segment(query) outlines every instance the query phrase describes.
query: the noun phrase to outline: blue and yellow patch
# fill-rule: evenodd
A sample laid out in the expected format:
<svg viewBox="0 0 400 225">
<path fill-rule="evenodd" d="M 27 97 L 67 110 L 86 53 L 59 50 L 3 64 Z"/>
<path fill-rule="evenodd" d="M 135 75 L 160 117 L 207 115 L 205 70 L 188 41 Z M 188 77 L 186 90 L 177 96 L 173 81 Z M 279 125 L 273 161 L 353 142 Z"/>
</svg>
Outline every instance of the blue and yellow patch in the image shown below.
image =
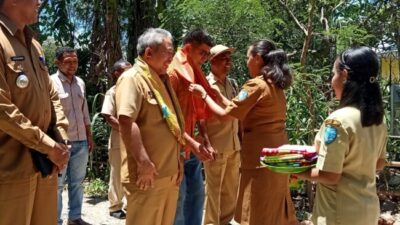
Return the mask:
<svg viewBox="0 0 400 225">
<path fill-rule="evenodd" d="M 238 95 L 238 99 L 239 101 L 243 101 L 243 100 L 247 99 L 248 95 L 248 92 L 245 90 L 241 90 Z"/>
<path fill-rule="evenodd" d="M 337 131 L 336 127 L 329 125 L 327 125 L 325 129 L 324 137 L 324 141 L 326 145 L 330 144 L 336 140 L 337 136 Z"/>
</svg>

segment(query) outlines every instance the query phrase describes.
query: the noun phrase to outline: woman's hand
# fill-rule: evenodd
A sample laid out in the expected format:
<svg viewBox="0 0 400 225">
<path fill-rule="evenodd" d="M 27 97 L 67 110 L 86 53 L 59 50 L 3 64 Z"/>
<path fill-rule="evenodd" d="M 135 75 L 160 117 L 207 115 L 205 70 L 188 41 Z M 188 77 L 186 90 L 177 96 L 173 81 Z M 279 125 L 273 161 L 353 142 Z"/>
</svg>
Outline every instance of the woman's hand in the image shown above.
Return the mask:
<svg viewBox="0 0 400 225">
<path fill-rule="evenodd" d="M 201 97 L 205 95 L 206 95 L 206 91 L 205 90 L 201 85 L 197 84 L 190 84 L 189 89 L 189 91 L 193 93 L 195 95 Z"/>
</svg>

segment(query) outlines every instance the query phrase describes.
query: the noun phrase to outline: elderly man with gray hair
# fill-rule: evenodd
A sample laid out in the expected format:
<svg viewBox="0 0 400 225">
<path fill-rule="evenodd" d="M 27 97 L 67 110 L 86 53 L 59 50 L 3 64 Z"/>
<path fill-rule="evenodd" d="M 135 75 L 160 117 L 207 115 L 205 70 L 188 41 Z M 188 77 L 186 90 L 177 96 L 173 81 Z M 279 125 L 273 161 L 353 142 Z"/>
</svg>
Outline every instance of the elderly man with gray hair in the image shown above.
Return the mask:
<svg viewBox="0 0 400 225">
<path fill-rule="evenodd" d="M 121 150 L 122 165 L 121 170 L 121 179 L 127 199 L 126 224 L 154 225 L 173 224 L 175 214 L 182 171 L 182 164 L 180 160 L 180 150 L 184 144 L 184 124 L 180 107 L 166 72 L 174 54 L 171 34 L 167 31 L 159 28 L 150 28 L 139 37 L 137 47 L 138 56 L 133 67 L 127 71 L 118 79 L 116 87 L 116 105 L 121 137 L 122 137 Z"/>
</svg>

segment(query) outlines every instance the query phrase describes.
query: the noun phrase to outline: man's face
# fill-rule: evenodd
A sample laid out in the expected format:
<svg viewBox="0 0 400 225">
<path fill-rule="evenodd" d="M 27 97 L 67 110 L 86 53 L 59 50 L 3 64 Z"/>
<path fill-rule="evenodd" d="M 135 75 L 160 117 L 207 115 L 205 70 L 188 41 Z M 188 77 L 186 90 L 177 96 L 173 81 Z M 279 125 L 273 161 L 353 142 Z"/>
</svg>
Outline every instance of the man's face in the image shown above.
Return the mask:
<svg viewBox="0 0 400 225">
<path fill-rule="evenodd" d="M 172 40 L 168 38 L 165 38 L 161 44 L 157 46 L 151 47 L 149 47 L 148 51 L 145 56 L 145 60 L 157 74 L 161 75 L 162 74 L 166 74 L 167 72 L 168 67 L 172 61 L 174 54 L 174 50 L 172 42 Z"/>
<path fill-rule="evenodd" d="M 78 67 L 78 60 L 77 55 L 74 51 L 73 53 L 63 53 L 63 56 L 61 60 L 57 60 L 58 69 L 65 75 L 69 77 L 70 77 L 76 74 Z"/>
<path fill-rule="evenodd" d="M 231 57 L 231 53 L 229 52 L 224 52 L 214 57 L 211 61 L 211 68 L 213 72 L 218 74 L 219 75 L 224 75 L 226 76 L 229 72 L 231 68 L 232 64 Z"/>
<path fill-rule="evenodd" d="M 206 44 L 194 45 L 192 43 L 189 49 L 189 56 L 195 64 L 200 65 L 204 64 L 207 60 L 209 58 L 210 52 L 211 47 Z"/>
<path fill-rule="evenodd" d="M 39 9 L 41 4 L 41 1 L 39 0 L 16 0 L 17 7 L 19 10 L 19 14 L 23 22 L 27 24 L 27 25 L 36 23 L 38 20 Z"/>
</svg>

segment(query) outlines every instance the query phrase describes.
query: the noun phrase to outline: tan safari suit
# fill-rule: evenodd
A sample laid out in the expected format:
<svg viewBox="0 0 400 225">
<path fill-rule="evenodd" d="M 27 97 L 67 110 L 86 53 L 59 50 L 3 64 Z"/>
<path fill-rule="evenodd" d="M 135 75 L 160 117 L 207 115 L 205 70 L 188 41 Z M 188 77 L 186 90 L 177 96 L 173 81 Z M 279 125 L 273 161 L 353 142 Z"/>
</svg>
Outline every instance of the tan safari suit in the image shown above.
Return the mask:
<svg viewBox="0 0 400 225">
<path fill-rule="evenodd" d="M 234 215 L 236 205 L 239 181 L 240 153 L 240 144 L 238 134 L 238 119 L 224 121 L 214 117 L 207 121 L 207 131 L 212 146 L 217 152 L 215 160 L 204 162 L 205 175 L 206 179 L 206 207 L 204 219 L 204 224 L 225 225 L 231 221 Z M 213 89 L 218 91 L 228 99 L 232 99 L 239 93 L 235 88 L 237 86 L 231 83 L 235 81 L 226 78 L 224 83 L 211 73 L 207 79 Z"/>
<path fill-rule="evenodd" d="M 126 149 L 124 143 L 121 141 L 121 155 L 122 161 L 121 174 L 121 178 L 127 198 L 127 213 L 126 224 L 155 225 L 169 225 L 173 224 L 176 208 L 179 188 L 176 183 L 180 153 L 180 147 L 178 142 L 172 133 L 163 117 L 160 109 L 153 93 L 142 76 L 133 65 L 134 67 L 124 72 L 118 80 L 116 87 L 116 103 L 118 116 L 124 115 L 130 117 L 138 126 L 140 130 L 143 144 L 151 161 L 153 162 L 159 175 L 156 177 L 154 188 L 142 192 L 136 185 L 136 162 L 133 157 L 131 151 Z M 150 69 L 151 76 L 158 76 L 155 72 Z M 166 82 L 170 82 L 168 76 L 164 76 Z M 147 66 L 138 60 L 136 64 L 140 63 L 141 66 Z"/>
<path fill-rule="evenodd" d="M 385 159 L 387 135 L 387 128 L 384 123 L 367 127 L 362 127 L 361 122 L 361 115 L 358 109 L 351 107 L 344 107 L 334 112 L 327 118 L 322 126 L 320 131 L 316 138 L 320 143 L 319 155 L 316 167 L 320 170 L 334 173 L 341 174 L 341 179 L 337 185 L 333 185 L 317 184 L 312 220 L 315 225 L 377 225 L 380 213 L 378 197 L 376 193 L 376 163 L 379 158 Z M 337 137 L 333 140 L 324 138 L 327 129 L 336 129 Z"/>
<path fill-rule="evenodd" d="M 23 32 L 4 16 L 0 14 L 0 134 L 0 225 L 54 225 L 57 220 L 57 175 L 50 178 L 42 178 L 39 172 L 34 167 L 29 149 L 33 149 L 46 154 L 53 149 L 56 142 L 45 133 L 49 130 L 53 130 L 60 139 L 67 139 L 66 131 L 69 124 L 64 116 L 58 95 L 50 79 L 45 63 L 43 50 L 38 42 L 32 38 L 32 32 L 26 27 Z M 21 88 L 16 85 L 17 76 L 24 74 L 30 79 L 27 87 Z"/>
<path fill-rule="evenodd" d="M 119 130 L 112 128 L 111 131 L 108 144 L 108 152 L 110 168 L 110 178 L 109 183 L 108 198 L 110 203 L 109 210 L 110 212 L 114 212 L 122 209 L 123 205 L 123 201 L 122 200 L 124 195 L 121 180 L 121 163 L 120 138 Z M 114 84 L 106 93 L 101 112 L 102 114 L 106 114 L 117 118 L 116 108 L 115 101 L 115 91 L 116 87 Z"/>
<path fill-rule="evenodd" d="M 241 152 L 241 173 L 239 193 L 235 216 L 235 220 L 244 225 L 288 225 L 297 224 L 294 208 L 290 197 L 289 188 L 288 175 L 276 173 L 270 171 L 264 168 L 260 169 L 259 159 L 261 151 L 264 147 L 277 147 L 288 143 L 287 135 L 285 130 L 286 102 L 283 90 L 264 80 L 263 76 L 259 76 L 255 78 L 247 81 L 242 88 L 238 96 L 233 99 L 230 105 L 225 109 L 228 114 L 237 118 L 243 122 L 244 133 Z"/>
</svg>

